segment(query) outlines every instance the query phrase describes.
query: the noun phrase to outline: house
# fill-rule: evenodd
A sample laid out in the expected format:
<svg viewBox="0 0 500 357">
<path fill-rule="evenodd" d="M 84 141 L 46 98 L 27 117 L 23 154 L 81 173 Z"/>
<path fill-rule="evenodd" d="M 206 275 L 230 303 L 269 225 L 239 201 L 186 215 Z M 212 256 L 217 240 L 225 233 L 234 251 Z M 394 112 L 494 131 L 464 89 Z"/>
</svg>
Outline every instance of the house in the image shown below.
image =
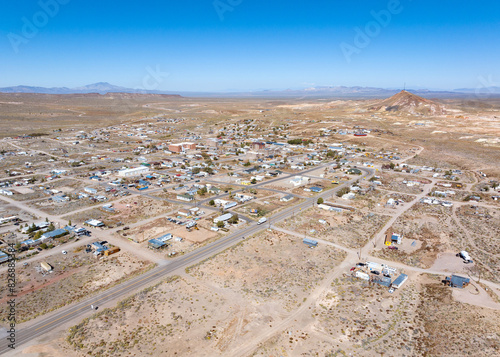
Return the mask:
<svg viewBox="0 0 500 357">
<path fill-rule="evenodd" d="M 361 170 L 360 170 L 356 168 L 352 168 L 347 171 L 348 174 L 356 175 L 360 175 L 362 174 Z"/>
<path fill-rule="evenodd" d="M 307 184 L 310 180 L 310 178 L 302 176 L 296 176 L 290 180 L 290 183 L 295 187 L 296 187 Z"/>
<path fill-rule="evenodd" d="M 222 215 L 214 219 L 213 221 L 216 225 L 219 222 L 224 222 L 230 219 L 233 215 L 231 213 L 227 213 L 227 214 Z"/>
<path fill-rule="evenodd" d="M 322 192 L 323 190 L 323 188 L 315 186 L 311 187 L 310 186 L 310 191 L 317 193 Z"/>
<path fill-rule="evenodd" d="M 221 208 L 227 209 L 231 208 L 237 205 L 237 203 L 233 201 L 226 201 L 221 199 L 218 199 L 214 200 L 214 202 L 217 206 L 223 207 Z"/>
<path fill-rule="evenodd" d="M 103 253 L 107 250 L 108 250 L 108 247 L 104 245 L 99 242 L 95 242 L 91 244 L 91 247 L 94 252 L 94 255 L 99 255 Z"/>
<path fill-rule="evenodd" d="M 150 239 L 148 242 L 148 247 L 152 249 L 159 249 L 163 248 L 168 245 L 166 243 L 161 241 L 157 239 Z"/>
<path fill-rule="evenodd" d="M 91 226 L 96 227 L 103 227 L 104 225 L 104 223 L 100 221 L 95 219 L 90 219 L 92 220 L 85 221 L 85 223 Z"/>
<path fill-rule="evenodd" d="M 208 191 L 209 193 L 218 194 L 219 194 L 221 190 L 218 188 L 213 186 L 209 188 Z"/>
<path fill-rule="evenodd" d="M 12 196 L 13 194 L 13 192 L 9 190 L 4 189 L 0 189 L 0 194 L 6 195 L 8 196 Z"/>
<path fill-rule="evenodd" d="M 86 192 L 93 195 L 97 194 L 97 190 L 93 188 L 85 187 L 84 190 Z"/>
<path fill-rule="evenodd" d="M 184 209 L 179 209 L 178 212 L 178 214 L 184 216 L 188 216 L 190 215 L 190 211 L 186 209 L 182 208 Z"/>
<path fill-rule="evenodd" d="M 343 208 L 331 206 L 331 205 L 323 203 L 324 204 L 319 204 L 317 207 L 321 209 L 328 210 L 326 211 L 342 212 L 343 210 Z"/>
<path fill-rule="evenodd" d="M 280 199 L 281 202 L 288 202 L 292 200 L 293 200 L 294 196 L 291 194 L 289 194 L 281 198 Z"/>
<path fill-rule="evenodd" d="M 463 288 L 467 286 L 470 282 L 470 279 L 455 275 L 450 276 L 452 277 L 446 277 L 445 280 L 446 284 L 450 286 L 451 287 Z"/>
<path fill-rule="evenodd" d="M 66 235 L 69 233 L 68 230 L 61 228 L 42 234 L 41 239 L 56 238 Z"/>
<path fill-rule="evenodd" d="M 186 201 L 189 202 L 194 200 L 194 197 L 192 195 L 188 194 L 178 194 L 177 197 L 178 200 Z"/>
</svg>

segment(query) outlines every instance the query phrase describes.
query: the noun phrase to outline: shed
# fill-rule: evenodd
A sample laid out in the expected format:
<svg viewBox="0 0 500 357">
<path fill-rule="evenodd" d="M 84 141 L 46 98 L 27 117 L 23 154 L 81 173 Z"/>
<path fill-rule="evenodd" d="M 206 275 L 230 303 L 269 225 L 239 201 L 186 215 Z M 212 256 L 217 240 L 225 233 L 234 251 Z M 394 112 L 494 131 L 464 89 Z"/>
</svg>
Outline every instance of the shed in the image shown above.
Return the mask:
<svg viewBox="0 0 500 357">
<path fill-rule="evenodd" d="M 303 243 L 311 247 L 316 247 L 318 244 L 319 243 L 315 240 L 310 239 L 308 238 L 304 238 L 303 241 Z"/>
<path fill-rule="evenodd" d="M 47 271 L 50 271 L 54 268 L 51 265 L 45 262 L 41 262 L 41 264 L 40 264 L 42 268 L 43 269 Z"/>
</svg>

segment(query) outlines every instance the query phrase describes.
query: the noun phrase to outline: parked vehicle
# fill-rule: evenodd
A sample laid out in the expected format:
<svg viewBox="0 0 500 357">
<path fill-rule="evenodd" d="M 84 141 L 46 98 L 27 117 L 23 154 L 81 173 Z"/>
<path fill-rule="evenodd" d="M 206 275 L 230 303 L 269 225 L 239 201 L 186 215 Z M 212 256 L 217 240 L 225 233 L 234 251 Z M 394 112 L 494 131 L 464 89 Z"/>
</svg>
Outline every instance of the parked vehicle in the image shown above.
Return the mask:
<svg viewBox="0 0 500 357">
<path fill-rule="evenodd" d="M 468 253 L 469 252 L 463 251 L 459 252 L 461 253 L 456 254 L 456 256 L 462 258 L 466 264 L 473 263 L 473 261 Z"/>
<path fill-rule="evenodd" d="M 259 219 L 258 223 L 259 225 L 264 223 L 268 220 L 267 219 L 266 217 L 263 217 Z"/>
</svg>

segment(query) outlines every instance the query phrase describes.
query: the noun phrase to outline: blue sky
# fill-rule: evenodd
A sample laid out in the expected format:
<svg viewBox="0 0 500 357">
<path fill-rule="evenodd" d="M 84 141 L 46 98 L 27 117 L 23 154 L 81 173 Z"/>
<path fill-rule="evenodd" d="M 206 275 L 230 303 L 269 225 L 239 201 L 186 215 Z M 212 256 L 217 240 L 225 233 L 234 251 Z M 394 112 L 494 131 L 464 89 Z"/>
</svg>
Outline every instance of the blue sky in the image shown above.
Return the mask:
<svg viewBox="0 0 500 357">
<path fill-rule="evenodd" d="M 0 51 L 1 67 L 0 86 L 25 85 L 75 87 L 101 81 L 127 87 L 177 91 L 224 91 L 299 88 L 324 85 L 369 86 L 399 88 L 405 81 L 410 88 L 449 89 L 464 87 L 475 88 L 489 78 L 491 85 L 500 85 L 500 21 L 500 2 L 401 0 L 381 1 L 313 0 L 309 2 L 289 0 L 188 0 L 176 1 L 42 0 L 4 2 L 0 18 Z"/>
</svg>

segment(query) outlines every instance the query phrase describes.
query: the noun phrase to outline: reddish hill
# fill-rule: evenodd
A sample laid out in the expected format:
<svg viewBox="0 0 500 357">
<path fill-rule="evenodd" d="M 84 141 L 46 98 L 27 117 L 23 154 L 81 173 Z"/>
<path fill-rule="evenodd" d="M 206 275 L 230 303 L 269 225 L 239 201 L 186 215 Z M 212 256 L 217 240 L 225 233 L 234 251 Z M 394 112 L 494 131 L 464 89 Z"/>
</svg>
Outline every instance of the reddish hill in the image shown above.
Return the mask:
<svg viewBox="0 0 500 357">
<path fill-rule="evenodd" d="M 380 111 L 403 112 L 414 114 L 437 115 L 441 115 L 446 113 L 445 107 L 443 105 L 403 90 L 391 97 L 371 105 L 369 109 Z"/>
</svg>

